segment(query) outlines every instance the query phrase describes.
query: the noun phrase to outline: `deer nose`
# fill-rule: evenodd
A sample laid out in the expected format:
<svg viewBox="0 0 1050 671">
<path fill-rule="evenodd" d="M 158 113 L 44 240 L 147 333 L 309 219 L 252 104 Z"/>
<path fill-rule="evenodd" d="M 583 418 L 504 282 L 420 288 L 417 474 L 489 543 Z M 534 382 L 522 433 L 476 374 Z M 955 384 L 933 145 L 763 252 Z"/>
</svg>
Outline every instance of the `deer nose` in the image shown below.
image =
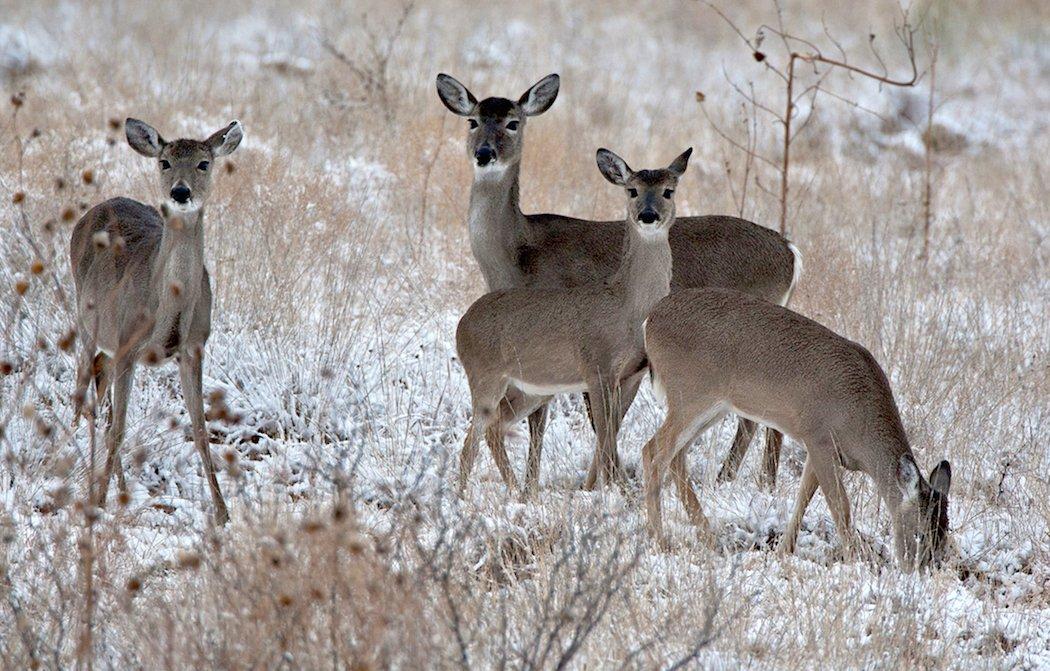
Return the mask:
<svg viewBox="0 0 1050 671">
<path fill-rule="evenodd" d="M 660 218 L 656 211 L 648 208 L 639 213 L 638 217 L 640 221 L 646 224 L 651 224 L 657 222 Z"/>
<path fill-rule="evenodd" d="M 173 200 L 178 203 L 183 204 L 189 201 L 191 196 L 191 191 L 186 185 L 178 184 L 171 189 L 170 194 Z"/>
<path fill-rule="evenodd" d="M 489 145 L 483 145 L 475 150 L 475 158 L 479 166 L 484 166 L 495 160 L 496 154 L 494 150 Z"/>
</svg>

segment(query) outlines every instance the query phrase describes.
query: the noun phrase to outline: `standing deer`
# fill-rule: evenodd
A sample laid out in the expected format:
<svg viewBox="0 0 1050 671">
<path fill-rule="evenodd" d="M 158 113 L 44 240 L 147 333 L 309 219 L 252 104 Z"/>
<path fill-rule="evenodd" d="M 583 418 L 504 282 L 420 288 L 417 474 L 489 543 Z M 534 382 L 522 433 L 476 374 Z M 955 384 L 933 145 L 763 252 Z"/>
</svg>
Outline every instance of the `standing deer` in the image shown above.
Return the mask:
<svg viewBox="0 0 1050 671">
<path fill-rule="evenodd" d="M 559 91 L 560 77 L 552 73 L 538 82 L 516 100 L 492 97 L 479 101 L 463 84 L 447 74 L 437 75 L 437 88 L 440 99 L 452 113 L 468 118 L 467 152 L 475 166 L 468 218 L 472 252 L 481 269 L 489 291 L 526 287 L 553 288 L 585 286 L 610 278 L 617 270 L 626 227 L 624 221 L 589 221 L 556 214 L 522 214 L 519 205 L 519 174 L 527 118 L 541 114 L 551 107 Z M 776 232 L 737 217 L 711 215 L 679 218 L 669 238 L 673 260 L 672 289 L 695 287 L 723 287 L 736 289 L 775 303 L 787 304 L 802 269 L 799 251 Z M 526 489 L 534 490 L 538 481 L 538 468 L 548 398 L 528 399 L 517 398 L 521 390 L 513 389 L 507 403 L 514 406 L 534 405 L 537 409 L 529 416 L 530 440 Z M 733 479 L 756 429 L 752 421 L 742 418 L 719 479 Z M 782 437 L 772 431 L 767 438 L 763 472 L 766 483 L 774 482 Z M 624 413 L 636 393 L 640 378 L 622 391 Z M 586 487 L 594 486 L 595 464 L 591 467 Z M 620 469 L 618 455 L 612 454 L 616 469 Z"/>
<path fill-rule="evenodd" d="M 121 490 L 125 489 L 119 457 L 135 366 L 140 357 L 156 363 L 176 356 L 185 403 L 191 420 L 195 446 L 201 457 L 215 509 L 215 523 L 224 525 L 229 514 L 217 481 L 209 449 L 202 395 L 202 360 L 210 329 L 212 296 L 208 272 L 204 265 L 204 204 L 210 192 L 214 159 L 233 153 L 243 138 L 242 126 L 236 120 L 204 141 L 181 139 L 168 142 L 150 125 L 130 117 L 125 124 L 127 141 L 136 152 L 157 160 L 161 191 L 168 200 L 164 217 L 154 208 L 127 198 L 114 198 L 92 208 L 76 223 L 71 240 L 71 264 L 76 287 L 78 328 L 80 345 L 76 415 L 83 413 L 86 383 L 94 376 L 98 398 L 111 391 L 110 419 L 106 434 L 107 457 L 95 504 L 103 507 L 115 465 Z"/>
<path fill-rule="evenodd" d="M 677 157 L 667 169 L 632 171 L 622 159 L 606 149 L 597 150 L 597 164 L 605 177 L 628 193 L 626 232 L 619 268 L 609 279 L 573 288 L 523 288 L 500 290 L 484 295 L 471 306 L 459 322 L 456 335 L 457 351 L 469 381 L 473 412 L 460 460 L 459 491 L 464 492 L 483 433 L 507 487 L 517 488 L 504 446 L 505 430 L 554 394 L 587 390 L 593 405 L 597 445 L 591 476 L 596 478 L 599 465 L 606 481 L 620 477 L 614 459 L 619 423 L 630 400 L 622 391 L 635 388 L 646 369 L 641 326 L 650 309 L 671 291 L 672 258 L 668 235 L 675 221 L 674 191 L 687 166 L 692 149 Z M 529 453 L 528 474 L 538 472 L 539 449 Z"/>
<path fill-rule="evenodd" d="M 668 409 L 665 421 L 643 450 L 646 506 L 651 533 L 662 539 L 660 488 L 669 468 L 691 522 L 704 528 L 708 525 L 687 476 L 686 451 L 691 442 L 729 411 L 773 427 L 802 442 L 808 450 L 795 509 L 781 542 L 783 552 L 793 552 L 803 515 L 817 487 L 821 488 L 846 549 L 854 547 L 849 504 L 842 482 L 840 466 L 869 474 L 890 511 L 894 526 L 898 561 L 905 570 L 941 560 L 948 542 L 948 494 L 952 477 L 949 462 L 942 461 L 925 481 L 918 470 L 886 375 L 867 349 L 790 310 L 730 289 L 684 290 L 670 295 L 653 309 L 645 325 L 645 344 L 655 389 L 664 397 Z"/>
</svg>

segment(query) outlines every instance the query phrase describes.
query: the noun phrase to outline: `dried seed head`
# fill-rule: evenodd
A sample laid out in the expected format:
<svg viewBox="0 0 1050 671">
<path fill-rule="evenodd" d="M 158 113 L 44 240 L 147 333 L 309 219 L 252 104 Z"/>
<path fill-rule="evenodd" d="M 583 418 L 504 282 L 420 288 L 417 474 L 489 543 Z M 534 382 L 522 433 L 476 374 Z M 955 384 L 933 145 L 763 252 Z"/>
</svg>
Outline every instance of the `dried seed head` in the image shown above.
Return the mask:
<svg viewBox="0 0 1050 671">
<path fill-rule="evenodd" d="M 345 505 L 340 503 L 333 506 L 332 516 L 335 521 L 340 522 L 345 519 L 347 515 L 347 511 Z"/>
<path fill-rule="evenodd" d="M 73 346 L 76 336 L 76 331 L 73 329 L 69 329 L 58 341 L 58 347 L 63 351 L 69 351 Z"/>
<path fill-rule="evenodd" d="M 6 360 L 0 360 L 0 374 L 5 376 L 9 375 L 13 372 L 14 368 L 13 363 L 5 359 Z"/>
<path fill-rule="evenodd" d="M 136 576 L 131 576 L 128 580 L 126 584 L 126 588 L 128 592 L 134 593 L 139 591 L 142 586 L 140 578 Z"/>
<path fill-rule="evenodd" d="M 754 59 L 758 62 L 762 62 L 766 59 L 766 55 L 762 52 L 756 50 L 753 54 Z"/>
<path fill-rule="evenodd" d="M 180 551 L 176 558 L 176 564 L 179 568 L 186 569 L 198 569 L 201 563 L 201 557 L 199 553 L 190 551 Z"/>
<path fill-rule="evenodd" d="M 24 296 L 28 290 L 29 284 L 27 280 L 21 278 L 16 280 L 15 285 L 15 289 L 16 293 L 20 296 Z"/>
<path fill-rule="evenodd" d="M 94 175 L 93 170 L 89 169 L 85 169 L 82 173 L 81 177 L 84 183 L 88 185 L 93 184 L 94 180 Z"/>
<path fill-rule="evenodd" d="M 119 492 L 117 499 L 118 504 L 122 507 L 127 507 L 130 502 L 130 495 L 125 491 L 123 492 Z"/>
<path fill-rule="evenodd" d="M 119 130 L 122 126 L 122 122 L 120 118 L 113 117 L 108 120 L 108 125 L 110 129 L 115 131 Z"/>
<path fill-rule="evenodd" d="M 142 357 L 142 361 L 148 365 L 154 366 L 160 364 L 163 358 L 155 346 L 145 351 Z"/>
<path fill-rule="evenodd" d="M 12 201 L 14 204 L 18 204 L 22 203 L 25 199 L 25 193 L 22 191 L 16 191 L 12 197 Z"/>
<path fill-rule="evenodd" d="M 75 210 L 71 207 L 66 207 L 63 211 L 61 216 L 63 221 L 67 222 L 71 222 L 76 216 Z"/>
<path fill-rule="evenodd" d="M 234 449 L 230 448 L 223 452 L 223 457 L 224 461 L 228 464 L 234 464 L 237 459 L 237 454 Z"/>
<path fill-rule="evenodd" d="M 314 519 L 310 519 L 303 522 L 302 527 L 303 531 L 311 534 L 323 530 L 324 524 L 319 520 Z"/>
<path fill-rule="evenodd" d="M 706 97 L 704 93 L 700 91 L 696 91 L 695 94 L 695 98 L 698 103 L 702 103 L 705 101 Z"/>
<path fill-rule="evenodd" d="M 10 101 L 11 105 L 16 108 L 20 108 L 24 104 L 26 96 L 24 92 L 17 92 L 11 96 Z"/>
<path fill-rule="evenodd" d="M 293 597 L 287 594 L 281 594 L 278 598 L 278 603 L 283 607 L 289 607 L 293 605 L 294 601 Z"/>
<path fill-rule="evenodd" d="M 39 351 L 45 352 L 49 350 L 49 343 L 43 336 L 39 336 L 36 341 L 36 346 Z"/>
<path fill-rule="evenodd" d="M 173 282 L 169 287 L 171 292 L 173 296 L 177 297 L 181 295 L 183 290 L 182 284 L 178 282 Z"/>
<path fill-rule="evenodd" d="M 209 403 L 216 404 L 223 403 L 225 399 L 225 391 L 222 389 L 215 389 L 209 392 L 208 397 Z"/>
<path fill-rule="evenodd" d="M 63 177 L 59 177 L 55 179 L 55 190 L 62 190 L 66 187 L 66 183 Z"/>
<path fill-rule="evenodd" d="M 92 241 L 96 249 L 104 249 L 108 247 L 110 243 L 110 237 L 108 231 L 97 231 L 92 237 Z"/>
<path fill-rule="evenodd" d="M 35 427 L 38 434 L 45 439 L 49 438 L 53 432 L 53 427 L 38 416 L 35 422 Z"/>
<path fill-rule="evenodd" d="M 228 174 L 232 174 L 236 171 L 236 167 L 233 162 L 227 160 L 224 165 L 225 166 L 225 170 Z"/>
<path fill-rule="evenodd" d="M 30 267 L 31 273 L 34 275 L 38 275 L 42 274 L 45 268 L 43 261 L 38 259 L 34 260 Z"/>
</svg>

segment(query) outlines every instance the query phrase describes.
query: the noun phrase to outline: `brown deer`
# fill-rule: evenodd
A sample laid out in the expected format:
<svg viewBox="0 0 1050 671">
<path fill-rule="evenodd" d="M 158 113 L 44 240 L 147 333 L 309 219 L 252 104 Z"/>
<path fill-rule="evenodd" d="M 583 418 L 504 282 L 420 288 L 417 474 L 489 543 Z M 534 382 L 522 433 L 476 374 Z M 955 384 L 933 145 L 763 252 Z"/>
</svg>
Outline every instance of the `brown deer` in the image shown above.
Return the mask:
<svg viewBox="0 0 1050 671">
<path fill-rule="evenodd" d="M 733 290 L 709 289 L 674 292 L 655 307 L 644 325 L 646 349 L 655 390 L 666 400 L 667 417 L 643 451 L 646 505 L 651 533 L 662 539 L 660 489 L 669 469 L 691 521 L 704 528 L 708 525 L 687 476 L 686 451 L 691 442 L 729 411 L 775 428 L 805 444 L 807 454 L 795 510 L 780 544 L 783 552 L 793 552 L 806 507 L 819 485 L 847 551 L 855 545 L 850 523 L 850 506 L 842 483 L 840 467 L 869 474 L 890 511 L 894 526 L 898 561 L 904 570 L 940 561 L 948 544 L 948 496 L 951 480 L 950 464 L 943 460 L 925 481 L 918 469 L 885 373 L 867 349 L 788 309 Z"/>
<path fill-rule="evenodd" d="M 626 234 L 618 270 L 608 279 L 573 288 L 522 288 L 498 290 L 480 297 L 461 318 L 456 333 L 457 351 L 469 381 L 473 413 L 460 459 L 459 490 L 465 489 L 483 432 L 506 486 L 517 488 L 504 446 L 505 430 L 555 394 L 586 390 L 592 398 L 597 445 L 588 480 L 597 479 L 599 466 L 606 481 L 620 477 L 614 458 L 619 423 L 631 399 L 622 393 L 625 388 L 635 389 L 646 368 L 641 326 L 650 309 L 670 291 L 672 260 L 668 234 L 675 220 L 674 191 L 687 166 L 692 149 L 681 154 L 667 169 L 632 171 L 622 159 L 606 149 L 597 150 L 597 165 L 608 180 L 624 188 L 627 198 Z M 529 453 L 528 473 L 534 476 L 538 469 L 539 449 Z"/>
<path fill-rule="evenodd" d="M 126 414 L 136 363 L 143 358 L 155 364 L 173 357 L 177 358 L 184 398 L 191 421 L 195 446 L 201 457 L 215 509 L 215 523 L 224 525 L 229 517 L 211 459 L 202 398 L 202 360 L 210 329 L 212 296 L 208 272 L 204 265 L 204 206 L 210 191 L 215 159 L 233 153 L 243 138 L 242 126 L 236 121 L 202 141 L 181 138 L 169 143 L 150 125 L 130 117 L 124 124 L 129 145 L 140 154 L 156 160 L 161 191 L 166 200 L 164 217 L 157 209 L 128 198 L 113 198 L 90 209 L 77 223 L 72 233 L 70 257 L 77 295 L 77 316 L 80 347 L 76 401 L 77 418 L 84 412 L 87 383 L 94 377 L 97 399 L 111 393 L 110 416 L 106 434 L 107 456 L 95 503 L 104 507 L 111 475 L 116 466 L 121 491 L 126 490 L 118 453 L 124 437 Z"/>
<path fill-rule="evenodd" d="M 618 269 L 626 226 L 624 221 L 589 221 L 556 214 L 523 214 L 519 206 L 519 174 L 527 119 L 545 112 L 554 102 L 560 87 L 559 75 L 551 73 L 514 100 L 495 96 L 480 101 L 461 83 L 447 74 L 437 75 L 437 88 L 440 99 L 452 113 L 468 118 L 467 152 L 474 165 L 474 179 L 471 191 L 468 222 L 472 252 L 481 269 L 489 291 L 526 287 L 553 288 L 585 286 L 611 277 Z M 691 287 L 723 287 L 736 289 L 775 303 L 787 304 L 802 269 L 799 251 L 776 232 L 737 217 L 711 215 L 679 218 L 669 238 L 673 257 L 672 290 Z M 742 418 L 719 478 L 723 480 L 733 479 L 755 432 L 755 423 Z M 546 403 L 540 403 L 529 417 L 530 435 L 528 464 L 538 464 L 546 418 Z M 774 482 L 782 436 L 771 431 L 767 438 L 763 472 L 766 483 Z M 637 390 L 637 382 L 623 390 L 625 412 Z M 527 488 L 535 488 L 538 471 L 529 470 L 526 477 Z M 612 456 L 619 468 L 618 454 Z"/>
</svg>

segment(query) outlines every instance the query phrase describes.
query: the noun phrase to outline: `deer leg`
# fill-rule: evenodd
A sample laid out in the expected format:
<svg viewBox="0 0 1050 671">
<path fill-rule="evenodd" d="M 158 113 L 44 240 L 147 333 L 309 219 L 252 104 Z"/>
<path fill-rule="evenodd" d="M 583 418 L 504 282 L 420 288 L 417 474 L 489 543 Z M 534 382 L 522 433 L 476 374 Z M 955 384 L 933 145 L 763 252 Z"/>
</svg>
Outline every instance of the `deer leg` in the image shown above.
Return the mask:
<svg viewBox="0 0 1050 671">
<path fill-rule="evenodd" d="M 505 447 L 505 427 L 498 422 L 493 422 L 488 427 L 485 433 L 486 442 L 504 483 L 512 491 L 517 489 L 517 481 L 509 460 Z"/>
<path fill-rule="evenodd" d="M 761 481 L 764 487 L 770 490 L 775 488 L 777 474 L 783 440 L 783 434 L 775 429 L 767 426 L 765 432 L 766 438 Z"/>
<path fill-rule="evenodd" d="M 114 467 L 119 461 L 119 450 L 124 438 L 126 422 L 127 407 L 129 400 L 134 370 L 134 364 L 132 360 L 125 358 L 114 363 L 114 367 L 112 387 L 112 400 L 110 408 L 109 423 L 106 434 L 107 455 L 102 480 L 98 484 L 98 489 L 96 493 L 96 506 L 105 507 L 109 483 L 112 476 Z"/>
<path fill-rule="evenodd" d="M 794 512 L 782 537 L 778 549 L 781 554 L 792 554 L 795 550 L 797 538 L 803 521 L 804 514 L 817 488 L 817 478 L 812 458 L 807 456 L 801 479 Z"/>
<path fill-rule="evenodd" d="M 598 381 L 589 384 L 589 390 L 596 432 L 596 448 L 584 487 L 587 490 L 593 490 L 598 482 L 599 471 L 606 482 L 623 482 L 619 461 L 616 443 L 620 420 L 619 406 L 620 398 L 619 387 L 611 388 Z"/>
<path fill-rule="evenodd" d="M 661 488 L 674 454 L 674 449 L 682 432 L 682 428 L 676 417 L 670 411 L 664 422 L 653 437 L 647 442 L 642 451 L 642 459 L 645 502 L 647 514 L 648 526 L 651 536 L 660 542 L 664 541 L 662 521 Z"/>
<path fill-rule="evenodd" d="M 811 455 L 807 457 L 807 463 L 813 461 L 816 478 L 819 486 L 824 496 L 848 557 L 857 549 L 851 523 L 850 506 L 841 475 L 841 469 L 833 462 L 829 460 L 817 460 Z M 822 451 L 826 454 L 835 454 L 835 447 L 830 444 Z"/>
<path fill-rule="evenodd" d="M 670 466 L 671 473 L 674 479 L 679 496 L 685 508 L 691 523 L 696 526 L 706 530 L 709 525 L 690 481 L 686 461 L 688 445 L 677 451 L 671 461 Z"/>
<path fill-rule="evenodd" d="M 549 405 L 545 400 L 541 405 L 528 416 L 529 432 L 529 444 L 524 493 L 524 497 L 531 497 L 538 489 L 541 457 L 543 445 L 543 438 Z"/>
<path fill-rule="evenodd" d="M 720 468 L 716 481 L 721 483 L 734 480 L 756 432 L 757 426 L 755 422 L 743 417 L 739 417 L 737 429 L 732 445 Z"/>
<path fill-rule="evenodd" d="M 182 390 L 191 422 L 195 447 L 200 455 L 215 510 L 214 516 L 217 526 L 224 526 L 230 517 L 217 480 L 215 467 L 211 457 L 203 404 L 202 375 L 202 366 L 203 348 L 198 346 L 182 349 L 179 355 L 179 367 Z"/>
<path fill-rule="evenodd" d="M 458 483 L 458 493 L 461 498 L 465 491 L 469 477 L 474 465 L 480 444 L 480 431 L 478 427 L 478 413 L 475 409 L 464 440 L 464 444 L 460 454 L 460 465 Z"/>
<path fill-rule="evenodd" d="M 113 359 L 103 353 L 98 353 L 94 359 L 93 364 L 94 368 L 95 400 L 95 407 L 100 406 L 107 397 L 112 383 L 113 369 Z M 120 450 L 114 455 L 114 467 L 118 484 L 118 491 L 126 501 L 127 488 Z M 110 403 L 110 411 L 112 414 L 112 403 Z"/>
</svg>

